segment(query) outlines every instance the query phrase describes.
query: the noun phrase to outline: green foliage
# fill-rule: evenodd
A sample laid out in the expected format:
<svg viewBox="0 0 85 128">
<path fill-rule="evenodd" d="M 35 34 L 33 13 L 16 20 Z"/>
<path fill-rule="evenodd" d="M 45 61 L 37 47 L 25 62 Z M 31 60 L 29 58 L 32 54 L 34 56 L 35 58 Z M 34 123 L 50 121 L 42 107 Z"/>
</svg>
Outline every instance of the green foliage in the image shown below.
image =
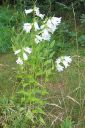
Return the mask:
<svg viewBox="0 0 85 128">
<path fill-rule="evenodd" d="M 19 29 L 18 33 L 14 34 L 14 36 L 12 39 L 13 44 L 13 48 L 14 52 L 20 49 L 21 51 L 22 52 L 18 53 L 17 57 L 21 57 L 24 63 L 18 67 L 17 78 L 18 79 L 17 84 L 19 87 L 18 92 L 17 90 L 16 95 L 14 98 L 15 102 L 14 104 L 16 107 L 15 109 L 16 113 L 14 118 L 11 114 L 11 112 L 6 114 L 9 118 L 9 115 L 13 117 L 12 122 L 11 124 L 10 119 L 8 119 L 10 123 L 8 124 L 8 123 L 6 124 L 10 127 L 19 127 L 24 126 L 22 127 L 28 128 L 28 124 L 31 127 L 45 126 L 46 125 L 44 120 L 45 114 L 46 116 L 45 110 L 46 100 L 44 100 L 44 97 L 49 94 L 48 93 L 46 89 L 46 82 L 49 81 L 50 77 L 52 76 L 52 72 L 53 72 L 55 68 L 55 64 L 53 58 L 55 53 L 54 49 L 55 45 L 55 40 L 47 41 L 44 40 L 40 43 L 39 44 L 35 43 L 35 38 L 38 33 L 38 31 L 35 31 L 34 27 L 33 27 L 30 33 L 27 33 L 20 29 Z M 23 58 L 24 48 L 27 48 L 25 47 L 32 48 L 32 53 L 29 55 L 27 60 L 25 61 Z M 36 20 L 35 16 L 30 22 L 34 22 Z M 19 114 L 19 120 L 16 116 L 18 112 Z M 15 117 L 16 119 L 17 120 L 13 121 Z M 39 23 L 40 21 L 37 17 L 37 21 L 39 20 Z M 17 110 L 17 104 L 19 107 Z M 18 110 L 19 109 L 19 112 Z M 23 111 L 20 111 L 21 110 Z M 23 113 L 25 114 L 22 114 Z"/>
<path fill-rule="evenodd" d="M 25 65 L 17 67 L 18 67 L 17 78 L 16 86 L 18 86 L 18 88 L 15 96 L 11 99 L 10 100 L 5 97 L 1 98 L 0 103 L 0 112 L 1 118 L 0 122 L 1 127 L 6 128 L 26 128 L 30 127 L 34 128 L 42 126 L 40 127 L 46 127 L 46 122 L 44 117 L 46 116 L 46 110 L 45 106 L 47 101 L 43 98 L 48 95 L 48 93 L 46 89 L 46 84 L 50 79 L 51 76 L 55 69 L 55 65 L 54 63 L 55 57 L 59 55 L 57 54 L 63 53 L 65 48 L 67 48 L 68 52 L 69 45 L 68 44 L 73 41 L 76 35 L 75 32 L 70 30 L 69 23 L 62 23 L 60 27 L 56 33 L 55 31 L 55 36 L 53 36 L 53 40 L 50 41 L 52 42 L 43 42 L 42 44 L 38 44 L 38 45 L 34 44 L 34 40 L 35 32 L 31 35 L 24 32 L 20 32 L 21 30 L 21 26 L 23 23 L 23 18 L 26 22 L 28 20 L 32 23 L 31 18 L 27 19 L 26 19 L 24 15 L 19 12 L 10 12 L 8 8 L 7 11 L 5 7 L 4 12 L 1 8 L 0 21 L 0 27 L 1 25 L 0 32 L 0 48 L 1 52 L 5 52 L 11 50 L 11 47 L 13 46 L 14 51 L 20 49 L 23 51 L 23 47 L 29 47 L 33 50 L 29 57 L 28 61 L 23 64 Z M 73 128 L 73 122 L 68 118 L 67 117 L 61 125 L 61 128 Z M 63 106 L 63 101 L 64 103 L 66 102 L 65 106 L 68 111 L 69 111 L 69 109 L 68 105 L 70 105 L 65 96 L 66 101 L 62 100 L 62 96 L 57 98 L 59 103 L 59 104 Z M 81 46 L 85 46 L 85 38 L 84 34 L 81 33 L 81 37 L 80 34 L 78 38 L 78 42 Z M 69 75 L 69 81 L 73 79 L 72 85 L 73 85 L 79 80 L 77 80 L 75 75 L 71 73 L 70 75 L 66 74 L 68 77 Z M 65 4 L 59 4 L 62 10 L 62 8 L 66 9 L 68 7 L 63 5 Z M 84 13 L 81 18 L 81 22 L 84 24 L 85 23 L 84 19 Z M 76 110 L 74 110 L 75 108 L 73 105 L 72 112 L 80 113 Z M 21 4 L 20 2 L 17 7 L 22 6 L 22 0 L 20 0 Z M 46 1 L 47 3 L 54 2 L 56 1 L 48 1 L 50 2 Z M 78 119 L 78 115 L 77 117 L 75 116 L 75 120 Z M 12 45 L 11 40 L 11 36 L 12 38 L 13 45 Z M 71 113 L 72 116 L 76 115 L 76 114 Z M 75 78 L 71 78 L 72 74 Z M 39 1 L 43 3 L 45 2 L 43 1 Z M 22 56 L 21 52 L 19 56 Z M 65 77 L 65 83 L 67 82 Z M 72 90 L 73 93 L 76 90 Z M 79 106 L 77 110 L 80 110 Z M 76 2 L 81 2 L 80 0 Z M 59 88 L 63 85 L 58 85 L 60 86 Z M 13 26 L 15 29 L 12 29 Z M 58 76 L 56 76 L 57 78 L 58 80 Z M 14 38 L 12 36 L 13 34 Z"/>
<path fill-rule="evenodd" d="M 11 50 L 12 49 L 11 40 L 12 32 L 11 28 L 5 27 L 0 27 L 0 52 L 5 53 Z"/>
<path fill-rule="evenodd" d="M 80 46 L 84 46 L 85 48 L 85 35 L 81 35 L 78 39 L 78 42 Z"/>
<path fill-rule="evenodd" d="M 68 118 L 67 117 L 61 125 L 61 128 L 73 128 L 73 124 L 71 120 Z"/>
<path fill-rule="evenodd" d="M 8 7 L 0 7 L 0 51 L 1 53 L 5 53 L 11 51 L 12 51 L 12 44 L 11 40 L 12 36 L 14 34 L 14 30 L 15 32 L 18 28 L 19 27 L 21 26 L 22 22 L 22 20 L 24 17 L 23 13 L 19 13 L 18 11 L 11 9 Z M 13 29 L 14 28 L 16 29 Z"/>
</svg>

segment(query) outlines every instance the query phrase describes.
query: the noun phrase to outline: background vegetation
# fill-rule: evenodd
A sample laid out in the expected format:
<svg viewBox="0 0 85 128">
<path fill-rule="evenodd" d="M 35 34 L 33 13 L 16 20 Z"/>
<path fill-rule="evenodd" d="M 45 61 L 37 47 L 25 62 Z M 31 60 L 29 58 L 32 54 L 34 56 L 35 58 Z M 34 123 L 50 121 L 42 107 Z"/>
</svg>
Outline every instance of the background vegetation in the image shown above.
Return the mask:
<svg viewBox="0 0 85 128">
<path fill-rule="evenodd" d="M 48 128 L 85 128 L 85 76 L 85 23 L 85 1 L 83 0 L 50 0 L 37 0 L 36 4 L 39 6 L 41 11 L 49 16 L 55 15 L 56 16 L 62 17 L 62 22 L 60 26 L 53 37 L 56 41 L 57 42 L 55 48 L 61 55 L 69 55 L 73 57 L 73 61 L 72 66 L 67 69 L 62 73 L 57 73 L 52 76 L 50 84 L 48 81 L 47 86 L 47 87 L 49 94 L 46 98 L 48 100 L 48 104 L 46 106 L 47 115 L 46 122 L 48 122 L 45 127 Z M 0 36 L 0 95 L 0 127 L 6 128 L 10 127 L 6 124 L 9 124 L 8 120 L 10 120 L 10 114 L 12 118 L 13 121 L 16 117 L 15 124 L 16 122 L 16 128 L 20 128 L 22 127 L 18 124 L 23 120 L 23 116 L 20 121 L 19 118 L 13 115 L 19 115 L 20 118 L 21 116 L 21 112 L 16 113 L 16 111 L 12 111 L 13 110 L 18 110 L 20 106 L 19 107 L 15 109 L 15 106 L 13 106 L 12 102 L 9 97 L 14 98 L 15 93 L 18 89 L 19 88 L 15 82 L 18 79 L 15 77 L 17 73 L 17 67 L 15 61 L 15 56 L 13 56 L 12 42 L 12 38 L 19 30 L 19 28 L 22 28 L 24 18 L 26 21 L 24 13 L 24 9 L 32 6 L 34 1 L 26 0 L 3 0 L 1 1 L 0 2 Z M 25 128 L 24 121 L 23 124 L 22 128 Z M 11 110 L 11 114 L 9 113 L 10 111 Z M 8 116 L 6 115 L 8 112 Z M 42 127 L 41 125 L 39 128 Z M 6 53 L 8 54 L 3 54 Z"/>
</svg>

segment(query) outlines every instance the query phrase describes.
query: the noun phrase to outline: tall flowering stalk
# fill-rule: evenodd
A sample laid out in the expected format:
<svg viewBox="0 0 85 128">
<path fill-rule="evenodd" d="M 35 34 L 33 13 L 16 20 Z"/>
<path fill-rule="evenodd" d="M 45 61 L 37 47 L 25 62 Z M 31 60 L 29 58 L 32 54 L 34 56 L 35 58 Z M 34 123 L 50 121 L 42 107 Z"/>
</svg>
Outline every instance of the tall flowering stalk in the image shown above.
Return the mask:
<svg viewBox="0 0 85 128">
<path fill-rule="evenodd" d="M 19 78 L 21 79 L 20 84 L 22 88 L 20 89 L 18 93 L 20 96 L 20 100 L 21 106 L 25 106 L 23 105 L 29 106 L 29 111 L 27 111 L 28 115 L 32 114 L 31 115 L 26 117 L 32 123 L 29 125 L 34 126 L 39 123 L 43 125 L 45 125 L 44 118 L 43 120 L 43 115 L 45 115 L 45 107 L 46 101 L 43 100 L 43 97 L 48 93 L 45 87 L 46 81 L 47 81 L 49 77 L 56 68 L 58 72 L 62 71 L 68 67 L 72 60 L 70 56 L 66 56 L 58 57 L 60 58 L 53 60 L 55 52 L 54 49 L 56 41 L 52 40 L 52 36 L 57 29 L 61 22 L 61 17 L 50 17 L 48 18 L 44 15 L 46 14 L 41 14 L 39 8 L 35 6 L 33 7 L 35 8 L 31 9 L 25 10 L 26 17 L 28 15 L 33 15 L 33 13 L 35 17 L 33 17 L 33 22 L 27 23 L 29 22 L 24 23 L 22 28 L 23 28 L 22 32 L 14 39 L 14 42 L 16 42 L 13 47 L 14 51 L 14 53 L 17 57 L 16 63 L 22 68 L 20 68 Z"/>
</svg>

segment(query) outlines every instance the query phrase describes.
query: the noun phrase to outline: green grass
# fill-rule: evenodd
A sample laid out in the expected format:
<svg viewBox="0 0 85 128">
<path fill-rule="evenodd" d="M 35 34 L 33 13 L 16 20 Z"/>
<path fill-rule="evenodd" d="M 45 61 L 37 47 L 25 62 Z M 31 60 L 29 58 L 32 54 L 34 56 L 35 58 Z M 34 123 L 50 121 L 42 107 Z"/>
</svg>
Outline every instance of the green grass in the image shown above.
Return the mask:
<svg viewBox="0 0 85 128">
<path fill-rule="evenodd" d="M 15 67 L 16 63 L 15 65 L 15 59 L 13 55 L 11 54 L 0 54 L 0 94 L 1 96 L 5 95 L 9 96 L 13 93 L 14 89 L 14 88 L 15 80 L 14 82 L 16 75 L 15 76 L 16 73 L 16 65 Z"/>
<path fill-rule="evenodd" d="M 69 54 L 73 56 L 73 61 L 70 67 L 65 70 L 64 72 L 60 73 L 56 73 L 56 74 L 53 78 L 51 83 L 48 83 L 48 86 L 47 86 L 49 90 L 48 102 L 52 104 L 56 104 L 62 108 L 62 109 L 59 108 L 54 106 L 52 107 L 48 106 L 48 110 L 54 117 L 54 118 L 50 119 L 51 121 L 51 123 L 55 117 L 60 117 L 58 118 L 63 120 L 68 117 L 70 117 L 74 123 L 74 124 L 76 127 L 77 128 L 84 128 L 85 126 L 85 117 L 84 112 L 85 112 L 84 108 L 85 102 L 85 65 L 85 57 L 84 55 L 81 55 L 81 53 L 83 54 L 84 50 L 82 47 L 79 51 L 79 56 L 80 54 L 79 60 L 79 68 L 78 66 L 78 62 L 75 49 L 67 49 L 69 50 L 65 52 L 67 56 Z M 14 94 L 16 90 L 15 82 L 16 78 L 15 79 L 17 67 L 15 62 L 15 58 L 13 54 L 3 54 L 1 55 L 0 56 L 0 92 L 1 96 L 5 95 L 10 96 Z M 54 128 L 58 127 L 60 120 L 56 120 L 55 124 L 54 122 L 52 126 L 53 127 L 54 125 Z M 50 116 L 49 114 L 49 118 L 52 118 Z M 51 125 L 50 122 L 49 124 Z"/>
<path fill-rule="evenodd" d="M 22 12 L 20 11 L 15 10 L 17 9 L 8 8 L 10 7 L 0 6 L 0 53 L 8 53 L 6 52 L 12 51 L 12 38 L 14 34 L 15 30 L 17 30 L 17 28 L 21 26 L 23 22 L 24 17 Z"/>
<path fill-rule="evenodd" d="M 60 119 L 63 119 L 63 120 L 68 117 L 70 117 L 74 123 L 75 127 L 78 128 L 85 128 L 85 108 L 84 110 L 85 102 L 85 57 L 83 53 L 84 53 L 84 48 L 80 48 L 79 53 L 79 65 L 78 63 L 78 59 L 76 53 L 76 49 L 70 49 L 65 52 L 66 55 L 70 55 L 69 54 L 73 56 L 73 60 L 72 65 L 63 72 L 61 73 L 57 73 L 54 78 L 52 82 L 53 83 L 48 84 L 49 92 L 50 90 L 50 95 L 48 99 L 49 99 L 50 103 L 55 104 L 56 104 L 62 108 L 63 109 L 58 109 L 60 108 L 54 106 L 51 110 L 50 108 L 48 109 L 52 112 L 49 114 L 56 115 L 53 117 L 58 117 L 59 119 L 60 120 L 56 120 L 56 123 L 54 123 L 55 128 L 58 127 L 58 122 L 60 121 L 61 123 Z"/>
</svg>

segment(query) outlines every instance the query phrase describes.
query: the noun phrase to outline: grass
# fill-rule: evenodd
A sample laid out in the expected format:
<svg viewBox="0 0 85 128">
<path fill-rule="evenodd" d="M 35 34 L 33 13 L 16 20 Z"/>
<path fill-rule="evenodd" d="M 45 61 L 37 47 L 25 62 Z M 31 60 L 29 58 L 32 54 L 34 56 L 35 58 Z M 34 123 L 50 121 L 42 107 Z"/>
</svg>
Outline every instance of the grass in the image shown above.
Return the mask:
<svg viewBox="0 0 85 128">
<path fill-rule="evenodd" d="M 7 95 L 7 96 L 11 95 L 14 90 L 13 91 L 14 87 L 13 89 L 15 82 L 14 84 L 15 76 L 15 64 L 16 66 L 15 61 L 15 57 L 14 59 L 13 55 L 9 54 L 0 54 L 0 95 L 2 96 L 3 95 Z"/>
<path fill-rule="evenodd" d="M 78 66 L 76 52 L 76 50 L 71 48 L 69 50 L 65 52 L 68 56 L 68 53 L 73 56 L 73 62 L 71 66 L 63 72 L 61 73 L 57 73 L 53 78 L 51 83 L 48 83 L 49 95 L 47 98 L 49 103 L 50 104 L 54 104 L 53 105 L 51 108 L 50 105 L 49 105 L 48 110 L 50 114 L 48 114 L 49 117 L 52 123 L 52 127 L 58 127 L 58 122 L 68 117 L 70 117 L 74 123 L 76 128 L 84 128 L 85 124 L 84 106 L 85 102 L 85 81 L 85 57 L 83 54 L 84 50 L 82 47 L 79 51 L 80 56 L 79 59 L 79 68 Z M 13 54 L 4 54 L 0 55 L 0 92 L 1 96 L 4 95 L 10 96 L 13 95 L 16 89 L 15 82 L 14 82 L 16 78 L 15 77 L 16 72 L 17 68 L 15 61 L 15 56 L 14 58 Z M 60 106 L 60 108 L 55 106 L 56 105 Z M 51 114 L 54 117 L 50 117 Z M 54 119 L 57 118 L 56 120 Z M 78 70 L 79 69 L 79 72 Z"/>
<path fill-rule="evenodd" d="M 19 28 L 22 23 L 24 21 L 21 19 L 24 19 L 23 13 L 19 11 L 18 11 L 15 9 L 9 8 L 9 5 L 8 7 L 2 6 L 4 7 L 0 6 L 0 53 L 8 53 L 6 52 L 12 51 L 12 40 L 11 40 L 13 35 L 15 31 L 14 32 L 15 28 L 17 31 L 18 26 Z"/>
<path fill-rule="evenodd" d="M 50 96 L 48 98 L 50 101 L 50 103 L 54 104 L 54 106 L 52 109 L 48 109 L 50 110 L 50 114 L 55 118 L 51 121 L 55 120 L 54 124 L 53 124 L 55 128 L 59 126 L 57 125 L 59 121 L 62 122 L 61 120 L 65 119 L 66 117 L 70 117 L 74 123 L 75 127 L 78 128 L 84 128 L 85 126 L 85 112 L 84 108 L 85 100 L 85 76 L 85 56 L 83 54 L 84 50 L 83 48 L 79 50 L 79 66 L 78 63 L 78 59 L 76 55 L 76 49 L 70 49 L 64 53 L 68 53 L 73 56 L 73 61 L 71 67 L 70 67 L 63 72 L 61 73 L 57 73 L 55 77 L 54 78 L 54 82 L 50 83 L 48 86 L 50 92 Z M 59 110 L 59 107 L 56 107 L 55 104 L 61 107 Z M 82 52 L 82 56 L 81 54 Z"/>
</svg>

